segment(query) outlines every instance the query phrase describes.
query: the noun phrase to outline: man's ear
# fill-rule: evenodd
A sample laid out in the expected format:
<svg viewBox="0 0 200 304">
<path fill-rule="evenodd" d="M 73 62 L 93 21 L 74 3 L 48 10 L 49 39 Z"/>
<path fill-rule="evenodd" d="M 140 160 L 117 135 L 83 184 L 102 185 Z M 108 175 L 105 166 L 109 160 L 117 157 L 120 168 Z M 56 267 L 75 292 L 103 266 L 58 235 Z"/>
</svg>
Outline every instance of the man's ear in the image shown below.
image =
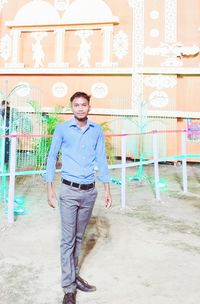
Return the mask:
<svg viewBox="0 0 200 304">
<path fill-rule="evenodd" d="M 90 104 L 89 106 L 89 108 L 88 112 L 90 112 L 91 108 Z"/>
</svg>

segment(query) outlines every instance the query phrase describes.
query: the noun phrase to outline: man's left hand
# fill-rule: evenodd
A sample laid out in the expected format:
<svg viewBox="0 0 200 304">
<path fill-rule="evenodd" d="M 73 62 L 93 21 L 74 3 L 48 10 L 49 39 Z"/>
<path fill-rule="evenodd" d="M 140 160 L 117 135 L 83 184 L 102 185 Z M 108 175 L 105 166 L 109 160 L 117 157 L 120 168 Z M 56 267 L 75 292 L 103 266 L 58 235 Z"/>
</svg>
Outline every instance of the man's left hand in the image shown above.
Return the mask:
<svg viewBox="0 0 200 304">
<path fill-rule="evenodd" d="M 110 192 L 106 192 L 105 195 L 105 206 L 106 208 L 110 208 L 112 205 L 112 197 Z"/>
</svg>

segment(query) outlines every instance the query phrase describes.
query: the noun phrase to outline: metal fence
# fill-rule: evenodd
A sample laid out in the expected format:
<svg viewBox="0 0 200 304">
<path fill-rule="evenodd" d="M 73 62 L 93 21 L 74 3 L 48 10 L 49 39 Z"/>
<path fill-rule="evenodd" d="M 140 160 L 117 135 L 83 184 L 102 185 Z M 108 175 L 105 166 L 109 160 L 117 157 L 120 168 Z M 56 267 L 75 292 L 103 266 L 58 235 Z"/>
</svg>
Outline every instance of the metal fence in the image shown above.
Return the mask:
<svg viewBox="0 0 200 304">
<path fill-rule="evenodd" d="M 200 159 L 200 154 L 187 154 L 187 145 L 188 141 L 187 136 L 187 130 L 174 130 L 162 131 L 154 130 L 154 131 L 143 133 L 134 133 L 130 134 L 126 133 L 106 135 L 107 138 L 118 138 L 120 143 L 119 151 L 120 155 L 120 162 L 111 164 L 109 164 L 109 169 L 120 169 L 121 173 L 119 182 L 121 189 L 121 207 L 123 210 L 126 206 L 126 169 L 135 167 L 138 168 L 137 175 L 133 177 L 142 182 L 144 172 L 142 167 L 145 165 L 153 164 L 154 168 L 155 197 L 157 201 L 161 200 L 160 188 L 159 186 L 160 176 L 159 163 L 164 162 L 171 161 L 175 162 L 179 161 L 182 165 L 182 188 L 184 193 L 188 193 L 187 161 L 193 159 Z M 1 188 L 5 187 L 5 183 L 4 178 L 9 177 L 9 184 L 7 193 L 2 190 L 4 194 L 3 199 L 7 199 L 8 213 L 8 223 L 12 224 L 14 220 L 14 205 L 15 183 L 15 177 L 20 175 L 43 174 L 45 173 L 45 167 L 47 152 L 45 144 L 46 142 L 51 136 L 46 135 L 22 134 L 24 135 L 12 134 L 10 135 L 1 135 L 0 138 L 3 139 L 9 138 L 10 142 L 10 153 L 9 166 L 6 170 L 1 168 L 0 174 L 1 180 Z M 33 161 L 28 167 L 19 166 L 17 162 L 19 143 L 23 138 L 25 138 L 33 143 L 38 143 L 41 144 L 45 151 L 45 153 L 42 152 L 43 161 L 39 164 L 42 166 L 35 166 L 39 163 Z M 138 160 L 131 160 L 127 158 L 127 139 L 129 143 L 131 138 L 134 140 L 135 137 L 144 137 L 142 136 L 148 137 L 152 144 L 152 157 L 148 159 L 144 158 L 142 151 L 142 149 Z M 165 133 L 175 134 L 180 142 L 180 154 L 167 156 L 164 157 L 159 155 L 159 144 L 160 146 L 159 138 Z M 41 156 L 37 145 L 36 144 L 37 149 L 34 150 L 34 159 L 38 158 L 37 152 Z M 27 162 L 23 163 L 27 165 Z"/>
</svg>

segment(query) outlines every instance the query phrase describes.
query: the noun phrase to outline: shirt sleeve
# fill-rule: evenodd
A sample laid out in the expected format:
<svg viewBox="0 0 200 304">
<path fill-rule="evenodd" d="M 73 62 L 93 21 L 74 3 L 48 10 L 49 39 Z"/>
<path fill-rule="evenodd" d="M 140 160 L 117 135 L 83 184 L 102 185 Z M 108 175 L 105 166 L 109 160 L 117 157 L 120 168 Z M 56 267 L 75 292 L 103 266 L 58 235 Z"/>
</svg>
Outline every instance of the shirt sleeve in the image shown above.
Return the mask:
<svg viewBox="0 0 200 304">
<path fill-rule="evenodd" d="M 105 141 L 104 135 L 102 130 L 100 127 L 100 131 L 98 139 L 96 146 L 96 161 L 99 172 L 100 173 L 96 177 L 104 183 L 109 183 L 110 179 L 108 168 L 107 160 L 106 156 Z"/>
<path fill-rule="evenodd" d="M 46 174 L 45 178 L 46 182 L 52 182 L 54 179 L 55 172 L 56 168 L 56 164 L 58 153 L 61 147 L 62 141 L 62 136 L 60 128 L 60 125 L 58 125 L 55 130 L 53 136 L 47 160 L 46 173 Z"/>
</svg>

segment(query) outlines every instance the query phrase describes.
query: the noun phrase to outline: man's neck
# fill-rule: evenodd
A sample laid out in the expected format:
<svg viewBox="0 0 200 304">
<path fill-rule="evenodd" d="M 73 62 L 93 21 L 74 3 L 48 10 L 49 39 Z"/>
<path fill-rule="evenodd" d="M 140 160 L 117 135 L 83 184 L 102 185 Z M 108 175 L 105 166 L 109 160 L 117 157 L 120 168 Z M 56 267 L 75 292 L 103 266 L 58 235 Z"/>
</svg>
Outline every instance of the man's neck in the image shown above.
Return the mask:
<svg viewBox="0 0 200 304">
<path fill-rule="evenodd" d="M 82 119 L 84 120 L 75 118 L 75 120 L 78 126 L 81 127 L 82 127 L 86 126 L 87 122 L 87 118 Z"/>
</svg>

